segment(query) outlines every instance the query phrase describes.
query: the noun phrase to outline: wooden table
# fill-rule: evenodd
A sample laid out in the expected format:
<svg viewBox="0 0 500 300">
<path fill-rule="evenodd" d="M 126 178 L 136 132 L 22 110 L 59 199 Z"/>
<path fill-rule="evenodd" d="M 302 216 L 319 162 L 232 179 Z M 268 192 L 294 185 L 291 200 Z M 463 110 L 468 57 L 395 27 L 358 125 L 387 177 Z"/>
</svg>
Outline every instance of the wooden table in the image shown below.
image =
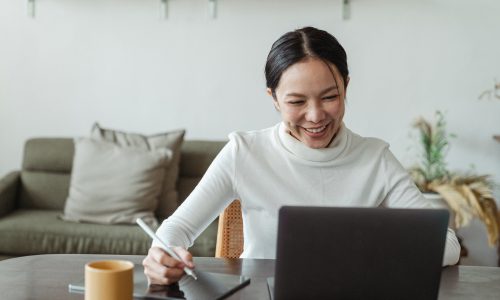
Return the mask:
<svg viewBox="0 0 500 300">
<path fill-rule="evenodd" d="M 29 256 L 5 260 L 0 262 L 0 298 L 12 300 L 23 299 L 83 299 L 83 295 L 68 293 L 68 284 L 79 280 L 83 277 L 84 265 L 88 261 L 104 259 L 126 259 L 139 264 L 142 260 L 143 256 L 92 255 L 64 254 L 46 255 Z M 457 300 L 464 299 L 500 299 L 500 268 L 490 267 L 454 266 L 443 269 L 439 300 L 451 299 Z M 266 278 L 274 274 L 274 260 L 250 259 L 234 259 L 228 260 L 212 258 L 195 258 L 197 269 L 220 273 L 242 275 L 251 277 L 251 284 L 235 294 L 229 299 L 268 299 L 268 294 Z"/>
</svg>

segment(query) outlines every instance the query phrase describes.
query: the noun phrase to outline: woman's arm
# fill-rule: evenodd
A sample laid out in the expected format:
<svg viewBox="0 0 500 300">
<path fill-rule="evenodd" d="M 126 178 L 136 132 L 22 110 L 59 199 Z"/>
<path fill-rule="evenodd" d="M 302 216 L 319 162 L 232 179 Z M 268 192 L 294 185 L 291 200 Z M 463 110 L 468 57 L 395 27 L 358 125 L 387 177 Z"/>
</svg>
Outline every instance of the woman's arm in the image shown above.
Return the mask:
<svg viewBox="0 0 500 300">
<path fill-rule="evenodd" d="M 236 143 L 232 139 L 221 151 L 214 160 L 197 186 L 179 208 L 167 219 L 161 225 L 157 231 L 157 235 L 176 251 L 182 261 L 176 260 L 168 255 L 156 241 L 152 246 L 143 262 L 145 273 L 150 284 L 169 284 L 174 283 L 182 277 L 184 267 L 194 268 L 191 255 L 186 249 L 191 246 L 196 238 L 220 213 L 233 200 L 237 198 L 234 186 L 234 182 Z"/>
<path fill-rule="evenodd" d="M 390 151 L 389 149 L 384 149 L 382 167 L 384 169 L 387 191 L 386 196 L 382 204 L 387 207 L 410 208 L 442 208 L 447 209 L 446 205 L 443 203 L 430 202 L 430 200 L 424 198 L 422 194 L 418 189 L 408 173 Z M 457 264 L 460 254 L 460 245 L 454 231 L 450 228 L 448 228 L 447 236 L 442 266 Z"/>
<path fill-rule="evenodd" d="M 157 231 L 157 235 L 164 240 L 171 246 L 178 246 L 186 249 L 193 245 L 194 241 L 206 228 L 233 200 L 237 198 L 234 187 L 234 167 L 235 143 L 232 139 L 221 151 L 214 160 L 204 175 L 199 183 L 178 209 L 168 218 L 163 222 Z M 153 246 L 159 246 L 159 245 L 153 242 Z"/>
</svg>

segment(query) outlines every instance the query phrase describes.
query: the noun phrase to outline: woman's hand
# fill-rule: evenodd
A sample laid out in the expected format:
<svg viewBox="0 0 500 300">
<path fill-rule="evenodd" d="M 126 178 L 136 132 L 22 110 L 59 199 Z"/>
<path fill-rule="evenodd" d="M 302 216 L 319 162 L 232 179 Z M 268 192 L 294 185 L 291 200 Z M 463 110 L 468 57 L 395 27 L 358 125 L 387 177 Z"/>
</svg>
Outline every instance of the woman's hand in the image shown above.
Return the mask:
<svg viewBox="0 0 500 300">
<path fill-rule="evenodd" d="M 194 268 L 194 265 L 192 261 L 192 255 L 186 250 L 180 247 L 172 247 L 172 248 L 180 258 L 182 262 L 172 257 L 162 249 L 158 247 L 151 247 L 148 252 L 148 254 L 142 263 L 144 267 L 144 273 L 148 279 L 149 284 L 169 285 L 178 281 L 184 274 L 183 268 L 187 266 L 189 268 Z"/>
</svg>

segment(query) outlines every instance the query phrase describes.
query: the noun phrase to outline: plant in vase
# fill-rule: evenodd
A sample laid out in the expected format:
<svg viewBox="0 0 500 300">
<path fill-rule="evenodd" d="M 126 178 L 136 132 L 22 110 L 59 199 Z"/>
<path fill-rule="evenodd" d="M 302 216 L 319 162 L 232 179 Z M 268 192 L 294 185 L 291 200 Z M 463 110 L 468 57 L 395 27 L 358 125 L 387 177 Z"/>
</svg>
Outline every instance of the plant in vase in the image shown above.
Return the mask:
<svg viewBox="0 0 500 300">
<path fill-rule="evenodd" d="M 410 174 L 421 192 L 439 194 L 447 204 L 454 217 L 453 223 L 457 229 L 467 225 L 475 217 L 479 218 L 486 227 L 490 246 L 495 245 L 499 240 L 500 217 L 492 192 L 493 185 L 488 175 L 480 175 L 453 173 L 448 171 L 445 159 L 449 146 L 449 138 L 455 136 L 447 133 L 445 119 L 442 112 L 437 111 L 434 124 L 422 118 L 417 119 L 412 126 L 418 130 L 421 155 L 418 165 L 410 169 Z"/>
</svg>

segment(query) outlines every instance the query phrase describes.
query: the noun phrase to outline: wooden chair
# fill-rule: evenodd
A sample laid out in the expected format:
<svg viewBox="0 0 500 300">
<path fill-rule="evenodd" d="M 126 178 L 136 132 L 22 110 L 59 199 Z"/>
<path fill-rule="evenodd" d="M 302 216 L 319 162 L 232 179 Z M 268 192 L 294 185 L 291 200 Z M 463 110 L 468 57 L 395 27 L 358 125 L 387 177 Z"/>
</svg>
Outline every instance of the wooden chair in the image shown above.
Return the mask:
<svg viewBox="0 0 500 300">
<path fill-rule="evenodd" d="M 240 200 L 235 200 L 220 214 L 219 218 L 215 257 L 222 258 L 239 258 L 243 250 L 243 226 Z"/>
</svg>

